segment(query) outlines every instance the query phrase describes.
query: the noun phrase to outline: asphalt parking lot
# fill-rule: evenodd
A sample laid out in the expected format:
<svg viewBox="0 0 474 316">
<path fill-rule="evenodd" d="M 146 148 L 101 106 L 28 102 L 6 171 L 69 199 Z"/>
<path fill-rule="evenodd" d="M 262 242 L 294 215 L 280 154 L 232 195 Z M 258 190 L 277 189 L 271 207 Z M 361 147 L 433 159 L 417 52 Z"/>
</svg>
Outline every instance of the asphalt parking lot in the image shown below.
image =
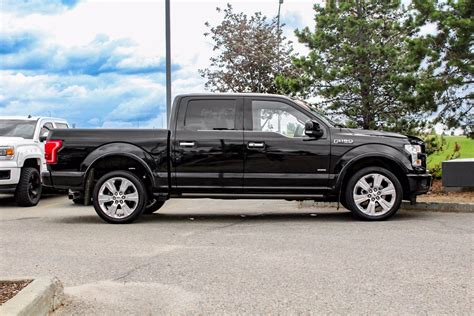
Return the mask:
<svg viewBox="0 0 474 316">
<path fill-rule="evenodd" d="M 75 206 L 63 196 L 44 198 L 36 208 L 17 208 L 10 197 L 0 197 L 0 275 L 15 276 L 55 275 L 63 282 L 68 296 L 67 302 L 56 314 L 212 314 L 365 313 L 416 314 L 420 313 L 473 314 L 473 214 L 462 213 L 400 212 L 393 220 L 374 223 L 355 221 L 349 213 L 327 209 L 315 210 L 315 214 L 309 214 L 307 209 L 297 209 L 295 202 L 273 201 L 172 200 L 167 202 L 161 213 L 143 217 L 139 222 L 129 225 L 105 225 L 96 215 L 92 207 Z"/>
</svg>

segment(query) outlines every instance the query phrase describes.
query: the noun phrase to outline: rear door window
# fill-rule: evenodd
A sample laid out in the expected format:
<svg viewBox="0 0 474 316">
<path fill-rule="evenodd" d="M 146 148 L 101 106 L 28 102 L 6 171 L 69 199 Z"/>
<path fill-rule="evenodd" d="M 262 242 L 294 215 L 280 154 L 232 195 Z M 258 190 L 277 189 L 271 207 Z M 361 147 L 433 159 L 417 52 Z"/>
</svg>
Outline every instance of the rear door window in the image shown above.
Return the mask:
<svg viewBox="0 0 474 316">
<path fill-rule="evenodd" d="M 197 100 L 190 100 L 187 105 L 184 120 L 184 130 L 199 131 L 226 130 L 236 130 L 236 122 L 237 104 L 236 99 L 201 99 Z"/>
</svg>

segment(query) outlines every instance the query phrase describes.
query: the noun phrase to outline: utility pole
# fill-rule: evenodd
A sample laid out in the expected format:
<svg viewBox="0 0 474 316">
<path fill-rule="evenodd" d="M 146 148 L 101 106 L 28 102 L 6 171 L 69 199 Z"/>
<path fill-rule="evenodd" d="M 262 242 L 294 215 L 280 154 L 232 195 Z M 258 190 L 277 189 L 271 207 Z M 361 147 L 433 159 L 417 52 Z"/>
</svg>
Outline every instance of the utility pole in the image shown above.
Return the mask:
<svg viewBox="0 0 474 316">
<path fill-rule="evenodd" d="M 170 35 L 170 0 L 165 0 L 165 16 L 166 50 L 166 101 L 167 109 L 166 107 L 167 126 L 168 128 L 170 118 L 171 110 L 171 58 Z"/>
<path fill-rule="evenodd" d="M 281 5 L 282 5 L 284 0 L 279 0 L 278 12 L 277 19 L 277 28 L 278 42 L 277 47 L 278 67 L 278 71 L 281 71 L 280 66 L 280 44 L 281 40 L 280 31 L 280 17 Z"/>
</svg>

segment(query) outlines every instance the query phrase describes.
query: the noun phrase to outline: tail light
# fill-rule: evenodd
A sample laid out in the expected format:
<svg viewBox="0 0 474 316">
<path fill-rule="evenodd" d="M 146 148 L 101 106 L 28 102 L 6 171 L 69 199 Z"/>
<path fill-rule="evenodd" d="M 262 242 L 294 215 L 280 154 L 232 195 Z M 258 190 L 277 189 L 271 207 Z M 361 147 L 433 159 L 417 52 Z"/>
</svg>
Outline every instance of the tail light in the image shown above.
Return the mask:
<svg viewBox="0 0 474 316">
<path fill-rule="evenodd" d="M 45 159 L 47 164 L 56 164 L 58 156 L 57 155 L 58 150 L 62 147 L 62 141 L 60 140 L 48 140 L 45 144 Z"/>
</svg>

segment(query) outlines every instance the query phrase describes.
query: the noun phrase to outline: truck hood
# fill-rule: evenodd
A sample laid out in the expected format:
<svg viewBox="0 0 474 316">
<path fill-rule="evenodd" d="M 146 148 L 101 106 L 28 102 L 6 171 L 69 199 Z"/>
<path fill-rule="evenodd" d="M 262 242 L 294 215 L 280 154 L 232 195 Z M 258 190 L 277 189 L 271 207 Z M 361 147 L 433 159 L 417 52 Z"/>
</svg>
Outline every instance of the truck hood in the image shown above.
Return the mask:
<svg viewBox="0 0 474 316">
<path fill-rule="evenodd" d="M 408 137 L 406 136 L 401 134 L 389 132 L 373 130 L 352 129 L 345 129 L 354 136 L 367 136 L 386 137 L 402 139 L 406 139 Z"/>
<path fill-rule="evenodd" d="M 34 141 L 30 139 L 25 139 L 21 137 L 0 137 L 0 146 L 11 146 L 25 144 L 30 144 L 34 143 Z"/>
</svg>

